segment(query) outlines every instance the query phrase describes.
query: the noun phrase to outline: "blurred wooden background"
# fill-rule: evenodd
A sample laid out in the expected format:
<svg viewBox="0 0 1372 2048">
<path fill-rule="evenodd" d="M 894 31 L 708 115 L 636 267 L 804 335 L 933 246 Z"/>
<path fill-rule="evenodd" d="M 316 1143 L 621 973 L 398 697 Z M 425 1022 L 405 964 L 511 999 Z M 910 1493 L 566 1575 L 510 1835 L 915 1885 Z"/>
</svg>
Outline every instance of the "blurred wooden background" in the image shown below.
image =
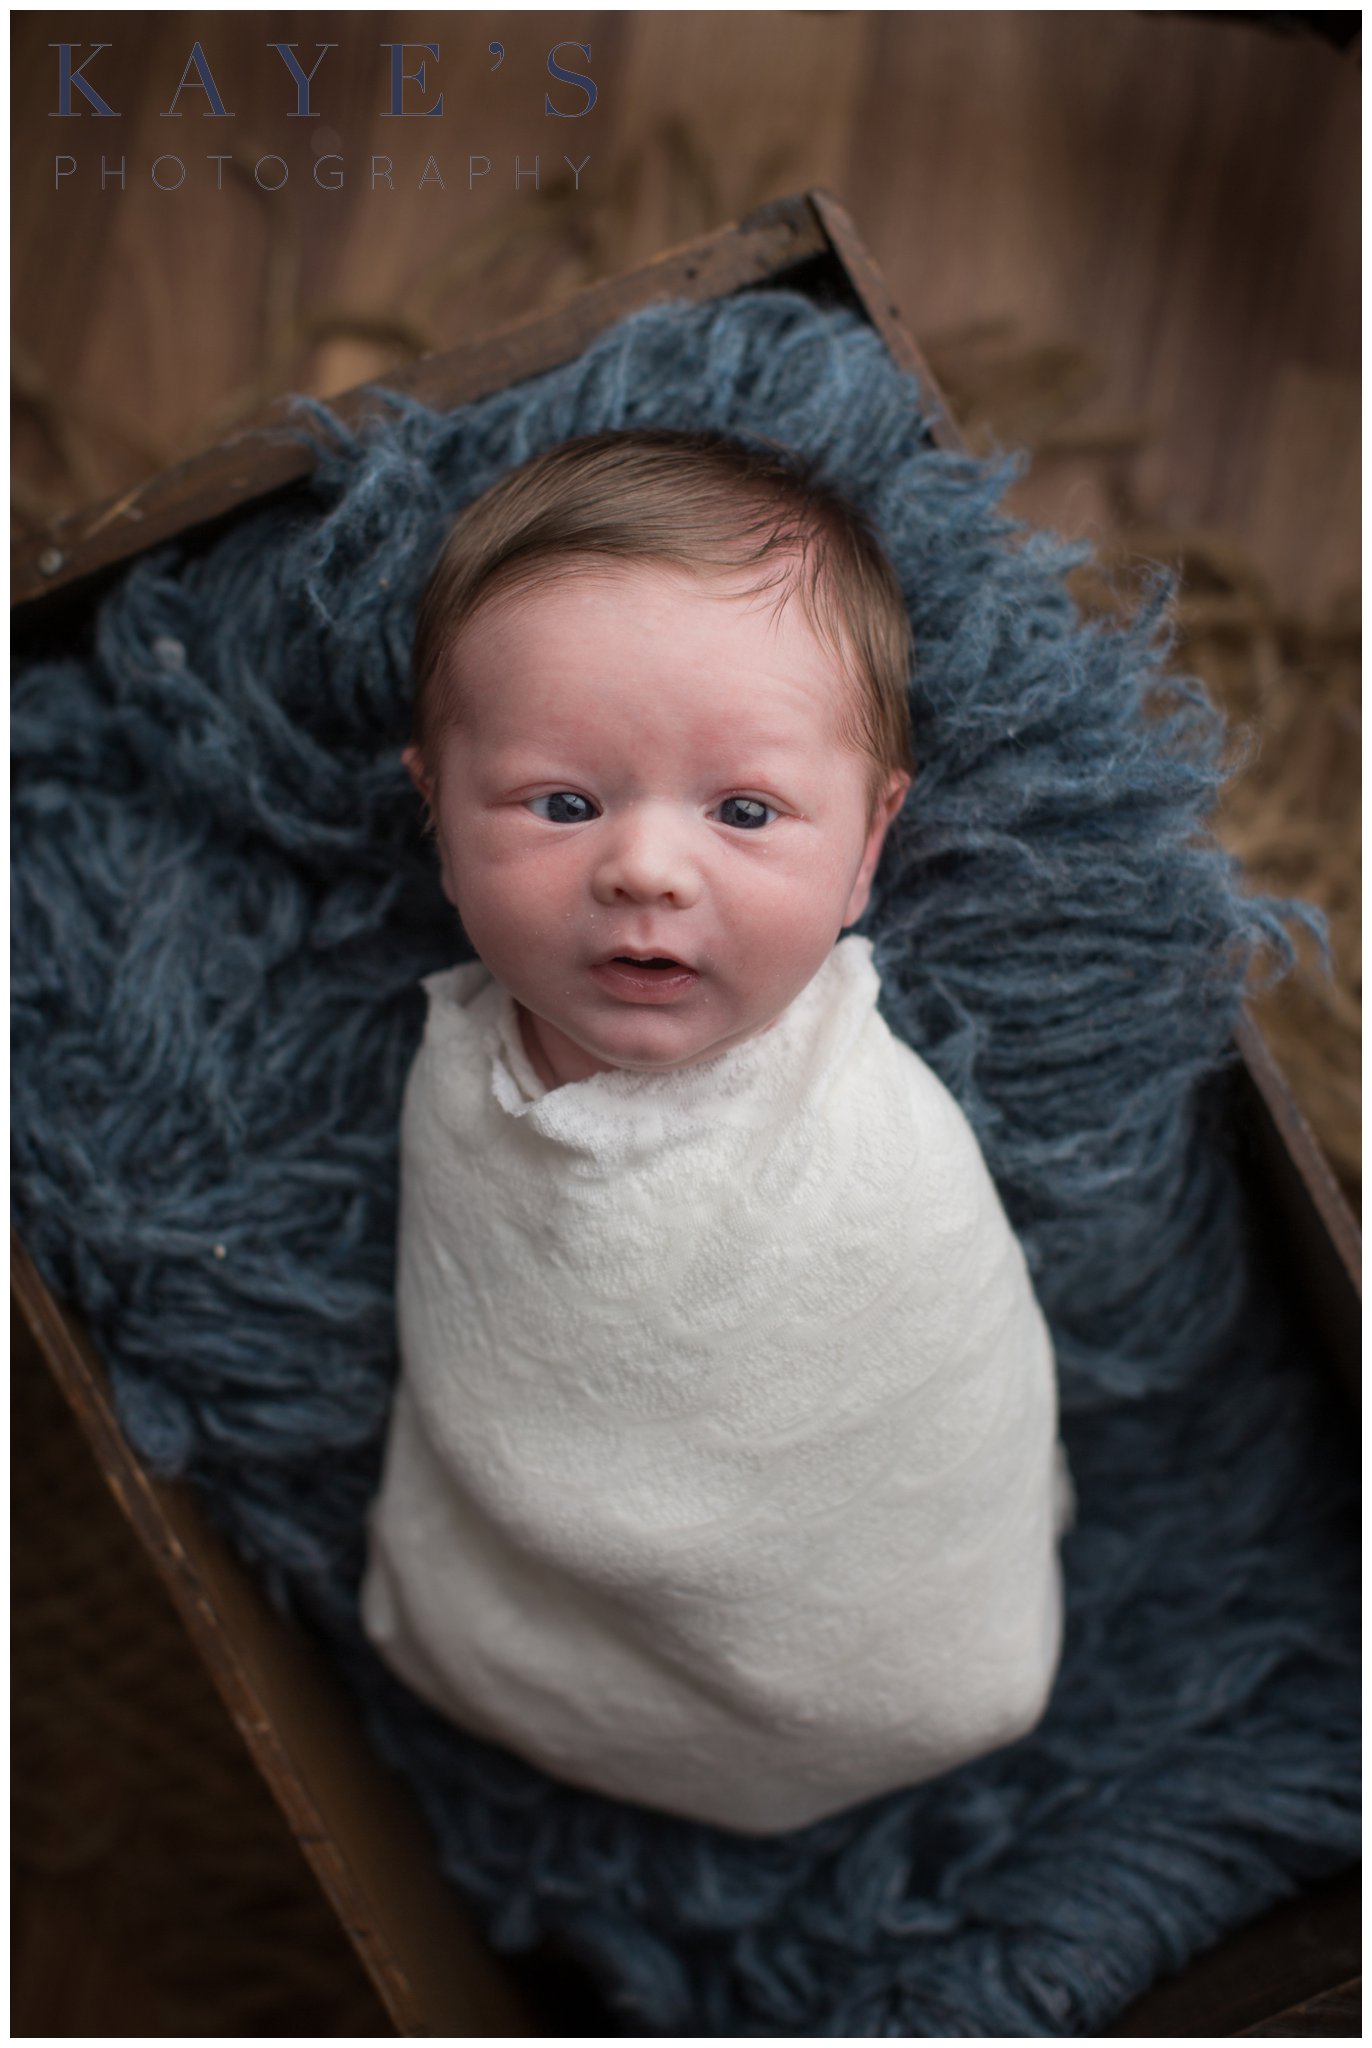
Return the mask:
<svg viewBox="0 0 1372 2048">
<path fill-rule="evenodd" d="M 526 312 L 782 193 L 824 184 L 845 200 L 977 445 L 1029 446 L 1035 464 L 1013 500 L 1026 518 L 1093 539 L 1113 564 L 1158 557 L 1183 568 L 1182 650 L 1258 744 L 1220 823 L 1258 881 L 1322 901 L 1332 920 L 1339 970 L 1331 983 L 1312 965 L 1263 1018 L 1347 1188 L 1358 1187 L 1360 497 L 1360 47 L 1225 19 L 1126 13 L 210 14 L 12 16 L 14 529 L 28 534 L 57 513 L 113 495 L 216 438 L 287 388 L 325 395 Z M 235 1818 L 215 1866 L 244 1874 L 236 1903 L 191 1881 L 163 1888 L 157 1913 L 179 1912 L 176 1940 L 149 1941 L 127 1833 L 85 1762 L 51 1765 L 41 1713 L 16 1719 L 16 1772 L 70 1795 L 18 1808 L 14 2019 L 18 2033 L 369 2032 L 346 1953 L 306 1911 L 258 1896 L 240 1832 L 256 1786 L 223 1802 Z M 136 1744 L 115 1775 L 166 1871 L 215 1861 L 213 1802 L 171 1801 Z M 418 105 L 444 94 L 441 118 L 388 119 L 389 42 L 440 44 Z M 279 1935 L 242 2012 L 221 1962 L 226 1923 L 250 1924 L 253 1897 Z M 118 117 L 55 120 L 58 41 L 107 42 L 85 74 Z M 326 39 L 309 119 L 289 119 L 295 91 L 270 42 L 293 42 L 307 70 Z M 561 62 L 595 79 L 597 103 L 583 118 L 548 117 L 543 94 L 574 110 L 587 95 L 547 75 L 548 50 L 567 44 Z M 197 38 L 231 119 L 211 119 L 194 73 L 166 119 Z M 17 1641 L 15 1692 L 41 1687 L 47 1633 Z M 117 1734 L 68 1698 L 65 1717 L 108 1759 Z M 149 173 L 159 156 L 186 164 L 179 190 L 157 190 Z M 44 1611 L 42 1528 L 22 1552 Z M 262 1859 L 291 1853 L 263 1812 Z M 369 190 L 372 156 L 391 159 L 393 187 Z M 467 189 L 471 157 L 492 167 Z"/>
<path fill-rule="evenodd" d="M 1147 423 L 1138 487 L 1158 520 L 1218 528 L 1247 550 L 1283 601 L 1319 608 L 1358 576 L 1360 60 L 1319 40 L 1230 22 L 1132 14 L 747 13 L 18 15 L 14 24 L 14 346 L 23 402 L 16 416 L 16 469 L 24 515 L 114 492 L 220 431 L 230 410 L 290 386 L 325 393 L 381 372 L 407 348 L 449 344 L 787 191 L 826 184 L 850 206 L 914 332 L 926 343 L 988 324 L 1080 352 L 1091 389 L 1082 423 Z M 439 119 L 389 119 L 386 41 L 438 41 L 442 54 L 416 104 L 444 95 Z M 108 42 L 87 73 L 120 118 L 53 120 L 58 38 Z M 544 91 L 575 108 L 586 94 L 546 76 L 548 49 L 584 43 L 598 102 L 582 119 L 548 119 Z M 1057 473 L 1039 501 L 1059 525 L 1089 531 L 1107 515 L 1090 479 Z M 288 118 L 295 91 L 269 41 L 293 42 L 307 66 L 327 37 L 309 120 Z M 211 119 L 195 76 L 163 119 L 198 37 L 232 120 Z M 187 169 L 179 191 L 154 188 L 153 159 L 177 152 Z M 270 153 L 290 168 L 281 192 L 259 190 L 251 166 Z M 322 190 L 310 176 L 317 154 L 342 156 L 342 190 Z M 372 156 L 391 157 L 395 190 L 367 188 Z M 63 452 L 51 430 L 56 409 L 79 431 Z M 417 189 L 430 155 L 446 183 Z M 575 193 L 563 159 L 588 160 Z M 467 191 L 472 155 L 493 166 Z M 53 189 L 59 153 L 78 166 Z"/>
</svg>

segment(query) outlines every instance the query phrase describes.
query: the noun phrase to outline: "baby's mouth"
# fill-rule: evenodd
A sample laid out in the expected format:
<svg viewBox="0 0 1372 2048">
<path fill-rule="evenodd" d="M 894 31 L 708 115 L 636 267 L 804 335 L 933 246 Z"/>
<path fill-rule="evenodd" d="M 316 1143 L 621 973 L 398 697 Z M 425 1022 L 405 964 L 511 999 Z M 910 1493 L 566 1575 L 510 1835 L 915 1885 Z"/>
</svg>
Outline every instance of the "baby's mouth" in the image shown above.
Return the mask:
<svg viewBox="0 0 1372 2048">
<path fill-rule="evenodd" d="M 699 972 L 674 956 L 621 954 L 606 957 L 592 966 L 591 974 L 605 990 L 627 1001 L 670 1001 L 682 996 L 699 981 Z"/>
</svg>

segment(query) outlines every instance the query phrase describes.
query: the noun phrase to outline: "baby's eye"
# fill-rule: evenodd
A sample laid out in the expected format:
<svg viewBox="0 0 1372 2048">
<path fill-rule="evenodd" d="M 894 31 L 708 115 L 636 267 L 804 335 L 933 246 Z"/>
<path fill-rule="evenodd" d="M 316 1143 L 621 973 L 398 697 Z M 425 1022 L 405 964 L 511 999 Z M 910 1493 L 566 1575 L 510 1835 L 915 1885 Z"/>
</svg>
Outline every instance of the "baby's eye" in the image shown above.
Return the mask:
<svg viewBox="0 0 1372 2048">
<path fill-rule="evenodd" d="M 715 814 L 721 822 L 736 828 L 749 830 L 763 827 L 774 819 L 778 814 L 774 809 L 760 800 L 747 797 L 729 797 L 720 803 Z"/>
<path fill-rule="evenodd" d="M 528 807 L 537 815 L 557 824 L 581 823 L 592 818 L 598 814 L 592 801 L 579 794 L 568 791 L 560 791 L 528 799 Z"/>
</svg>

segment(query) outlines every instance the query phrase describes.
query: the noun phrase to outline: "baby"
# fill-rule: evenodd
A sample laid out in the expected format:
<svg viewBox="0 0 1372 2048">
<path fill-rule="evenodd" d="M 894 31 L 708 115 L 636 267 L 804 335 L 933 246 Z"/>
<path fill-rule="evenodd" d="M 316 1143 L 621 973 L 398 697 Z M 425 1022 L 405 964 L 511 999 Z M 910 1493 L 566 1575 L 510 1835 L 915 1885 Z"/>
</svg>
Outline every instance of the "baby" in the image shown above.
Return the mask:
<svg viewBox="0 0 1372 2048">
<path fill-rule="evenodd" d="M 1060 1653 L 1058 1538 L 1068 1510 L 1049 1339 L 1018 1248 L 966 1120 L 937 1078 L 881 1021 L 869 942 L 840 934 L 862 916 L 886 832 L 910 788 L 909 627 L 896 577 L 859 515 L 786 459 L 709 436 L 651 431 L 585 437 L 524 465 L 459 519 L 426 592 L 415 642 L 415 740 L 405 756 L 436 833 L 444 887 L 480 960 L 429 978 L 427 1029 L 404 1098 L 398 1295 L 401 1366 L 362 1599 L 367 1633 L 396 1673 L 451 1719 L 573 1783 L 730 1828 L 773 1833 L 936 1774 L 1024 1734 L 1042 1714 Z"/>
</svg>

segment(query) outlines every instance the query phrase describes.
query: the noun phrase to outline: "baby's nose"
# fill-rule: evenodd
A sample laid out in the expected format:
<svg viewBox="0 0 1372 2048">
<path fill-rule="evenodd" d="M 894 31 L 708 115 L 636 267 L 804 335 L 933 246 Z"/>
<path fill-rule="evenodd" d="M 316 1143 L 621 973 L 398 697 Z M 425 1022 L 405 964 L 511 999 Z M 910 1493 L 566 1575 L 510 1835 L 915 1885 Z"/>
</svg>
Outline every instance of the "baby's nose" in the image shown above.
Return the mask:
<svg viewBox="0 0 1372 2048">
<path fill-rule="evenodd" d="M 683 909 L 698 900 L 702 880 L 692 847 L 689 824 L 662 807 L 637 805 L 613 822 L 609 832 L 601 835 L 601 855 L 593 876 L 594 895 L 601 903 L 664 901 Z"/>
</svg>

